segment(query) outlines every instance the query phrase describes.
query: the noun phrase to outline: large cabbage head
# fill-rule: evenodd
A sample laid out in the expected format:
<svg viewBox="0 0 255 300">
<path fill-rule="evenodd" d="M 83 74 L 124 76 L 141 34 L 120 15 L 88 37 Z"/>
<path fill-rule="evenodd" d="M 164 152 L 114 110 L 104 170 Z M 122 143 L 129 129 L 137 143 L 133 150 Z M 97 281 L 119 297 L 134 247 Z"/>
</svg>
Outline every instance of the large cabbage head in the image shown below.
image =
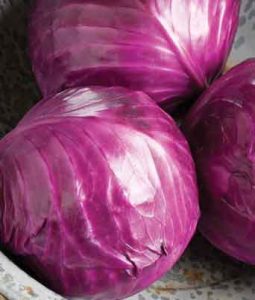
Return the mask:
<svg viewBox="0 0 255 300">
<path fill-rule="evenodd" d="M 185 125 L 185 131 L 190 142 L 196 163 L 201 192 L 201 200 L 202 216 L 200 224 L 200 230 L 214 245 L 228 254 L 244 262 L 255 264 L 255 125 L 255 59 L 251 59 L 234 68 L 216 82 L 211 87 L 197 103 L 188 116 Z"/>
<path fill-rule="evenodd" d="M 231 48 L 234 36 L 237 28 L 240 0 L 82 0 L 37 0 L 31 17 L 30 28 L 30 51 L 34 70 L 43 94 L 48 95 L 69 87 L 96 85 L 111 86 L 121 86 L 144 91 L 165 108 L 171 109 L 182 101 L 191 99 L 209 85 L 214 78 L 220 73 Z"/>
<path fill-rule="evenodd" d="M 120 88 L 95 88 L 88 88 L 67 90 L 46 101 L 42 101 L 29 112 L 15 129 L 0 142 L 0 177 L 1 187 L 0 216 L 0 240 L 5 249 L 17 256 L 19 261 L 30 269 L 44 284 L 65 296 L 107 300 L 121 299 L 142 290 L 165 273 L 180 257 L 194 233 L 199 214 L 195 173 L 193 162 L 186 141 L 173 121 L 145 94 Z"/>
</svg>

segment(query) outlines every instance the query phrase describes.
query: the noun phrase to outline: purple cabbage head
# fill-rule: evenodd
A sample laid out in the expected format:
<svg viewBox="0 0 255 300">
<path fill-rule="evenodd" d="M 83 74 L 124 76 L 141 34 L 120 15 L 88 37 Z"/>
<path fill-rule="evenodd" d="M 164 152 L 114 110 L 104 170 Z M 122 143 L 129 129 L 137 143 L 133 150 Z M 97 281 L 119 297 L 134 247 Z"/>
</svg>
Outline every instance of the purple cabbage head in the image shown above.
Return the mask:
<svg viewBox="0 0 255 300">
<path fill-rule="evenodd" d="M 200 225 L 201 232 L 214 245 L 228 254 L 246 263 L 255 264 L 255 135 L 255 59 L 250 59 L 234 68 L 213 84 L 211 87 L 195 105 L 187 117 L 185 125 L 185 131 L 192 148 L 197 169 L 201 192 L 201 203 L 202 215 Z"/>
<path fill-rule="evenodd" d="M 43 100 L 30 111 L 13 131 L 0 141 L 0 176 L 1 190 L 0 213 L 0 241 L 6 250 L 16 255 L 19 261 L 30 269 L 44 284 L 65 296 L 99 300 L 121 299 L 140 291 L 156 280 L 174 265 L 185 249 L 195 230 L 199 214 L 195 173 L 193 161 L 186 141 L 172 119 L 167 115 L 147 96 L 141 92 L 135 92 L 120 88 L 93 87 L 67 90 L 47 100 Z"/>
<path fill-rule="evenodd" d="M 184 100 L 189 100 L 206 88 L 217 75 L 221 72 L 231 47 L 238 23 L 240 0 L 82 0 L 37 0 L 31 17 L 30 28 L 30 51 L 34 70 L 41 90 L 46 96 L 70 87 L 95 85 L 112 86 L 121 86 L 136 90 L 144 91 L 165 108 L 170 109 Z"/>
</svg>

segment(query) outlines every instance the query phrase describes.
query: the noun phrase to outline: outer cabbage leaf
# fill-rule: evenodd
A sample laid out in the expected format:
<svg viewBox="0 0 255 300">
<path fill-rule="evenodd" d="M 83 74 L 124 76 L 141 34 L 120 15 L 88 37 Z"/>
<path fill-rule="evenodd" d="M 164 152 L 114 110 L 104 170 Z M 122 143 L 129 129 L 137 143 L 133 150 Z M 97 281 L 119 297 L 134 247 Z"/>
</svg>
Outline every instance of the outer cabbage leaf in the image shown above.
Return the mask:
<svg viewBox="0 0 255 300">
<path fill-rule="evenodd" d="M 32 15 L 30 25 L 30 51 L 35 73 L 43 94 L 48 95 L 69 87 L 96 85 L 111 86 L 121 86 L 144 91 L 164 107 L 171 109 L 184 100 L 192 99 L 211 83 L 214 78 L 220 73 L 231 48 L 233 39 L 237 28 L 240 0 L 90 0 L 37 0 Z"/>
<path fill-rule="evenodd" d="M 0 232 L 0 240 L 6 249 L 17 256 L 19 261 L 28 267 L 44 284 L 63 295 L 71 297 L 84 297 L 88 299 L 121 299 L 144 289 L 173 266 L 185 249 L 195 230 L 199 214 L 196 180 L 193 161 L 186 141 L 172 119 L 168 116 L 145 94 L 120 88 L 105 88 L 95 87 L 89 88 L 67 90 L 49 99 L 42 101 L 29 112 L 15 129 L 0 142 L 1 213 Z"/>
<path fill-rule="evenodd" d="M 200 230 L 214 245 L 228 254 L 244 262 L 255 264 L 255 161 L 255 59 L 251 59 L 234 68 L 213 84 L 193 108 L 186 119 L 185 132 L 190 142 L 196 163 L 201 191 L 201 200 L 202 216 L 200 224 Z"/>
</svg>

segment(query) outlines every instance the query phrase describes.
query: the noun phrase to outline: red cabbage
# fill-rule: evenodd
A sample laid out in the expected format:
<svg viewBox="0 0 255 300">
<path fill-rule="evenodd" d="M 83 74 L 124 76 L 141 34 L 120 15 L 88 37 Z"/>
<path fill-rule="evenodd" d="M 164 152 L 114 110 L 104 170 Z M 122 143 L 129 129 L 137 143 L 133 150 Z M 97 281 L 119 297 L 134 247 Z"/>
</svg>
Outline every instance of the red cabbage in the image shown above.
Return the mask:
<svg viewBox="0 0 255 300">
<path fill-rule="evenodd" d="M 33 64 L 33 68 L 42 91 L 46 96 L 70 87 L 97 85 L 110 86 L 121 86 L 144 91 L 164 107 L 171 110 L 174 106 L 185 100 L 191 99 L 209 85 L 214 78 L 221 72 L 231 47 L 238 23 L 240 0 L 81 0 L 37 0 L 31 17 L 30 28 L 30 51 Z"/>
<path fill-rule="evenodd" d="M 0 230 L 0 240 L 5 249 L 17 256 L 19 261 L 31 269 L 44 284 L 65 296 L 92 299 L 121 299 L 142 290 L 165 273 L 180 257 L 194 233 L 199 214 L 195 173 L 193 161 L 186 141 L 172 119 L 166 114 L 147 96 L 141 92 L 135 92 L 120 88 L 93 87 L 89 88 L 67 90 L 49 99 L 40 101 L 23 119 L 15 129 L 0 142 L 0 170 L 1 194 L 0 211 L 1 215 Z"/>
<path fill-rule="evenodd" d="M 255 142 L 255 59 L 251 59 L 234 68 L 216 82 L 212 86 L 196 104 L 188 115 L 185 125 L 185 131 L 190 142 L 196 163 L 201 191 L 201 201 L 202 217 L 199 227 L 204 236 L 208 238 L 211 243 L 228 254 L 246 263 L 255 264 Z"/>
</svg>

